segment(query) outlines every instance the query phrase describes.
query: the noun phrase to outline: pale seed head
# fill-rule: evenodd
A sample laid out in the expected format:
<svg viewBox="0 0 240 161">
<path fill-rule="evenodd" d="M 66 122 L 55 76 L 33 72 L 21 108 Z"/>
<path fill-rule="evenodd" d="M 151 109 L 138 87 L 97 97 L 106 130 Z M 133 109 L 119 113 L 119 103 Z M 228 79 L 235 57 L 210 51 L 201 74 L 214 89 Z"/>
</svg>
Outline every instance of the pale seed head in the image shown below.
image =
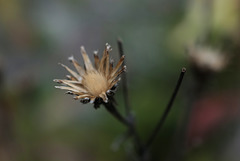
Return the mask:
<svg viewBox="0 0 240 161">
<path fill-rule="evenodd" d="M 63 85 L 64 86 L 54 86 L 57 88 L 67 90 L 67 94 L 75 95 L 74 99 L 79 100 L 84 104 L 89 103 L 93 103 L 98 107 L 103 102 L 107 103 L 109 100 L 109 98 L 113 96 L 117 85 L 120 80 L 119 76 L 126 71 L 126 66 L 121 67 L 124 61 L 124 57 L 123 55 L 115 67 L 113 67 L 113 60 L 109 58 L 109 53 L 112 49 L 110 45 L 107 42 L 101 60 L 98 56 L 97 52 L 94 52 L 94 67 L 92 64 L 83 46 L 81 47 L 81 51 L 84 62 L 84 67 L 80 66 L 78 62 L 74 58 L 73 56 L 69 57 L 69 61 L 73 64 L 77 72 L 74 71 L 62 64 L 61 65 L 72 75 L 67 75 L 67 79 L 55 79 L 54 81 Z"/>
</svg>

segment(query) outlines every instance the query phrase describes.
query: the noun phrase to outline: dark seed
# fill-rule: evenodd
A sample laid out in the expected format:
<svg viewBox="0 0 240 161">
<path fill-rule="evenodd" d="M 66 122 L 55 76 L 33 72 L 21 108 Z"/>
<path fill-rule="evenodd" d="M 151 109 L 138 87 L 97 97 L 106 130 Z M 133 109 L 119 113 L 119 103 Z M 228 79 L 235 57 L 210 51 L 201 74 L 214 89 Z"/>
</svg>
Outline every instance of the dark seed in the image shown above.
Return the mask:
<svg viewBox="0 0 240 161">
<path fill-rule="evenodd" d="M 73 92 L 69 91 L 67 91 L 66 94 L 74 95 L 73 94 Z"/>
<path fill-rule="evenodd" d="M 116 88 L 118 87 L 118 84 L 116 84 L 109 90 L 113 91 L 117 89 Z"/>
<path fill-rule="evenodd" d="M 109 90 L 105 93 L 109 96 L 113 96 L 115 94 L 114 91 L 110 90 Z"/>
<path fill-rule="evenodd" d="M 86 104 L 90 102 L 90 98 L 86 97 L 80 100 L 80 102 L 84 104 Z"/>
<path fill-rule="evenodd" d="M 94 102 L 96 104 L 101 104 L 103 101 L 104 100 L 100 97 L 97 97 Z"/>
</svg>

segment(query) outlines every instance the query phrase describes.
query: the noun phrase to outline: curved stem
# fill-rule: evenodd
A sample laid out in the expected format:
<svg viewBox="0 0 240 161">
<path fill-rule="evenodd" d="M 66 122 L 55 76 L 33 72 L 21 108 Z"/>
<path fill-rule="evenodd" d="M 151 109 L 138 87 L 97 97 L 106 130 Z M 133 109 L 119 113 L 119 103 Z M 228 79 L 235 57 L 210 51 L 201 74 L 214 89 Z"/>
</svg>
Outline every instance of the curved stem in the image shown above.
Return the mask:
<svg viewBox="0 0 240 161">
<path fill-rule="evenodd" d="M 109 112 L 118 120 L 123 124 L 129 128 L 127 129 L 131 132 L 130 133 L 133 137 L 136 150 L 137 154 L 142 161 L 143 159 L 142 160 L 143 154 L 143 149 L 144 149 L 138 134 L 136 130 L 134 122 L 132 120 L 128 120 L 121 115 L 116 108 L 112 102 L 112 101 L 107 102 L 109 103 L 104 103 L 104 105 L 108 112 Z"/>
<path fill-rule="evenodd" d="M 128 120 L 125 119 L 117 110 L 113 104 L 112 101 L 107 102 L 109 103 L 104 103 L 104 105 L 108 112 L 109 112 L 118 120 L 122 123 L 127 126 L 129 126 L 129 124 Z"/>
<path fill-rule="evenodd" d="M 179 78 L 173 93 L 171 98 L 164 112 L 157 125 L 152 133 L 152 134 L 149 138 L 145 146 L 146 149 L 152 144 L 154 139 L 155 139 L 157 134 L 162 127 L 169 113 L 169 111 L 170 111 L 175 99 L 181 85 L 184 75 L 186 71 L 186 68 L 182 68 Z"/>
</svg>

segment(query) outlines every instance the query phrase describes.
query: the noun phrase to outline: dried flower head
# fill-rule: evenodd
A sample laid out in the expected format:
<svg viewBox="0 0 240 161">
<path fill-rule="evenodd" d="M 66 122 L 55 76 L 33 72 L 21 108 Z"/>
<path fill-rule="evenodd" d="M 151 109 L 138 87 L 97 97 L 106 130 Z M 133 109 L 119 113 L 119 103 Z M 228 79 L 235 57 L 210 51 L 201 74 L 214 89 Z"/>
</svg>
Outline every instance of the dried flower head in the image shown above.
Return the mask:
<svg viewBox="0 0 240 161">
<path fill-rule="evenodd" d="M 69 57 L 69 61 L 73 64 L 77 71 L 77 72 L 74 71 L 62 64 L 61 65 L 72 75 L 66 75 L 67 79 L 54 79 L 54 83 L 55 82 L 59 83 L 65 86 L 54 86 L 60 89 L 67 90 L 66 94 L 74 95 L 74 99 L 77 100 L 85 104 L 91 102 L 89 103 L 94 103 L 94 107 L 97 108 L 102 103 L 108 103 L 109 99 L 114 95 L 117 85 L 120 80 L 120 74 L 126 70 L 126 66 L 124 66 L 120 69 L 122 65 L 124 60 L 124 56 L 121 57 L 119 61 L 115 67 L 113 67 L 113 60 L 109 58 L 109 53 L 112 49 L 110 45 L 106 43 L 105 49 L 103 55 L 100 60 L 97 51 L 94 52 L 94 58 L 95 68 L 92 64 L 83 46 L 81 48 L 81 52 L 84 62 L 84 68 L 75 60 L 73 56 Z"/>
<path fill-rule="evenodd" d="M 208 47 L 199 46 L 196 46 L 188 48 L 188 55 L 191 63 L 195 66 L 202 71 L 207 71 L 218 72 L 222 70 L 228 63 L 229 59 L 225 53 L 223 53 L 220 51 L 219 50 Z"/>
</svg>

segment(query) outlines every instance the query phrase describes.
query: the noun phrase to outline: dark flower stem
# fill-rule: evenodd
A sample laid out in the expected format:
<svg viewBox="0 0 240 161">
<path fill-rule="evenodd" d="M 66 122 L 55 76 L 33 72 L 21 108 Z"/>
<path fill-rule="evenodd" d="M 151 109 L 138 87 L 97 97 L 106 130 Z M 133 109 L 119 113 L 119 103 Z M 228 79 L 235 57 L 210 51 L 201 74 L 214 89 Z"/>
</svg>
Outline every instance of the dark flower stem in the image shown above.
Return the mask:
<svg viewBox="0 0 240 161">
<path fill-rule="evenodd" d="M 182 68 L 179 78 L 173 93 L 171 98 L 165 110 L 156 127 L 152 133 L 147 141 L 146 145 L 145 146 L 146 149 L 148 149 L 153 142 L 157 135 L 159 131 L 162 127 L 170 111 L 175 99 L 181 85 L 184 75 L 186 71 L 186 68 Z"/>
<path fill-rule="evenodd" d="M 118 120 L 126 126 L 128 127 L 129 132 L 131 136 L 133 136 L 136 152 L 140 159 L 141 160 L 142 160 L 144 159 L 141 159 L 143 150 L 142 144 L 138 134 L 135 128 L 135 125 L 133 121 L 125 119 L 118 111 L 112 102 L 113 101 L 109 101 L 109 102 L 104 104 L 104 105 L 108 112 L 109 112 Z"/>
<path fill-rule="evenodd" d="M 108 112 L 109 112 L 118 120 L 126 126 L 128 127 L 128 130 L 131 136 L 133 136 L 136 152 L 138 156 L 140 161 L 145 161 L 147 158 L 147 151 L 150 146 L 155 138 L 158 132 L 161 128 L 166 119 L 175 99 L 182 82 L 186 69 L 182 68 L 177 84 L 170 100 L 165 110 L 163 115 L 160 119 L 157 125 L 152 134 L 145 145 L 142 144 L 138 134 L 136 130 L 133 116 L 131 114 L 130 107 L 130 103 L 128 94 L 127 83 L 127 78 L 125 73 L 122 77 L 123 83 L 123 93 L 125 108 L 125 110 L 127 118 L 124 118 L 118 111 L 112 101 L 108 101 L 110 102 L 104 104 L 104 105 Z M 117 42 L 118 44 L 119 54 L 121 58 L 124 54 L 122 41 L 119 38 Z M 123 62 L 123 65 L 125 65 L 125 62 Z"/>
<path fill-rule="evenodd" d="M 177 84 L 170 100 L 165 110 L 156 127 L 150 136 L 150 137 L 145 145 L 142 144 L 138 134 L 135 127 L 134 121 L 131 119 L 127 119 L 121 115 L 114 105 L 112 100 L 110 99 L 108 103 L 104 103 L 104 105 L 108 112 L 109 112 L 118 120 L 123 124 L 128 127 L 129 132 L 131 136 L 133 136 L 135 148 L 140 161 L 144 161 L 147 159 L 147 155 L 148 149 L 153 142 L 156 137 L 157 134 L 163 125 L 170 111 L 175 99 L 181 85 L 184 75 L 186 71 L 186 68 L 182 68 Z M 129 115 L 130 117 L 130 112 Z"/>
<path fill-rule="evenodd" d="M 130 109 L 130 104 L 128 92 L 127 81 L 126 73 L 125 72 L 122 76 L 123 86 L 123 94 L 125 107 L 125 111 L 127 116 L 130 117 L 131 114 L 129 113 L 131 112 Z M 123 46 L 122 41 L 119 37 L 119 39 L 117 41 L 119 53 L 119 55 L 121 58 L 124 54 Z M 125 61 L 124 60 L 123 65 L 125 65 Z"/>
<path fill-rule="evenodd" d="M 113 104 L 112 101 L 107 102 L 109 103 L 104 103 L 104 105 L 108 112 L 109 112 L 118 120 L 122 123 L 127 126 L 129 126 L 129 122 L 119 113 Z"/>
</svg>

